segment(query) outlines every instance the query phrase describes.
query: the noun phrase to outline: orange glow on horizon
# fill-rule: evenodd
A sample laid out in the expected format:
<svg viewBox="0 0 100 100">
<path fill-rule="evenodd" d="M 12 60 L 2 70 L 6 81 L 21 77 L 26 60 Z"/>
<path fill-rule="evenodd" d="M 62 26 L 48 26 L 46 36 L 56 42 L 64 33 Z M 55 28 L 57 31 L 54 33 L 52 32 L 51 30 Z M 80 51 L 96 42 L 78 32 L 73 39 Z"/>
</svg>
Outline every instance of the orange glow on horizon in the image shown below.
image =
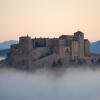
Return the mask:
<svg viewBox="0 0 100 100">
<path fill-rule="evenodd" d="M 57 0 L 14 0 L 0 0 L 0 24 L 0 42 L 8 40 L 19 40 L 17 39 L 21 36 L 27 35 L 27 34 L 33 38 L 36 37 L 58 37 L 63 34 L 72 34 L 75 32 L 80 30 L 81 31 L 84 33 L 85 33 L 85 38 L 87 38 L 91 41 L 93 41 L 100 40 L 100 0 Z"/>
</svg>

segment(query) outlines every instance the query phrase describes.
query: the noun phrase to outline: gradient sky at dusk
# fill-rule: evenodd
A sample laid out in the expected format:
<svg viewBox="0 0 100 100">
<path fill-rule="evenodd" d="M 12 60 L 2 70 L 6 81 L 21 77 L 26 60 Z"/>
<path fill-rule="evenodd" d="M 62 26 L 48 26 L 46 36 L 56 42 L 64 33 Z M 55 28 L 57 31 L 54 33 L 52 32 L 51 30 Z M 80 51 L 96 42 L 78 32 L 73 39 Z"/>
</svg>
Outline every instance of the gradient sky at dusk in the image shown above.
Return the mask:
<svg viewBox="0 0 100 100">
<path fill-rule="evenodd" d="M 57 37 L 61 35 L 62 34 L 72 34 L 77 31 L 79 30 L 85 33 L 85 37 L 92 41 L 100 40 L 100 0 L 0 0 L 0 42 L 3 41 L 7 40 L 16 39 L 17 40 L 21 35 L 25 35 L 29 34 L 32 37 Z"/>
</svg>

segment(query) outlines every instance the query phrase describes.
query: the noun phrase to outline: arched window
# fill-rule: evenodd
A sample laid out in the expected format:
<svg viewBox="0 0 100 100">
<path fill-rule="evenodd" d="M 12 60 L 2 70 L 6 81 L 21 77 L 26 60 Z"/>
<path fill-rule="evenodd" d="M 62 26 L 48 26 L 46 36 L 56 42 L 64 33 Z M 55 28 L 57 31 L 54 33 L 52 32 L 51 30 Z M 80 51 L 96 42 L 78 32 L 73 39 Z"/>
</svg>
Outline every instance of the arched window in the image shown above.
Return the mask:
<svg viewBox="0 0 100 100">
<path fill-rule="evenodd" d="M 70 51 L 69 47 L 68 49 L 67 47 L 65 50 L 65 53 L 69 53 Z"/>
</svg>

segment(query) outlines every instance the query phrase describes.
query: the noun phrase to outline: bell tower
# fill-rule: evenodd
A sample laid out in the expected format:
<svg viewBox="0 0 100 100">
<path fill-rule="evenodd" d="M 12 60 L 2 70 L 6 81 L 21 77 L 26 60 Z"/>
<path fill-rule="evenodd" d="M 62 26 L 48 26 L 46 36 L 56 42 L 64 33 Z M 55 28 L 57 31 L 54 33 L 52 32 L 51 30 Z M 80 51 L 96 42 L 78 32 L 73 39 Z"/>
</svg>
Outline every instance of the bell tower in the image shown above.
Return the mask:
<svg viewBox="0 0 100 100">
<path fill-rule="evenodd" d="M 84 59 L 84 33 L 80 31 L 76 31 L 78 32 L 74 33 L 74 39 L 76 42 L 77 40 L 79 44 L 79 48 L 78 46 L 79 50 L 79 57 L 80 59 Z"/>
<path fill-rule="evenodd" d="M 82 31 L 76 31 L 78 32 L 74 33 L 74 39 L 77 40 L 84 39 L 84 33 L 80 32 Z"/>
</svg>

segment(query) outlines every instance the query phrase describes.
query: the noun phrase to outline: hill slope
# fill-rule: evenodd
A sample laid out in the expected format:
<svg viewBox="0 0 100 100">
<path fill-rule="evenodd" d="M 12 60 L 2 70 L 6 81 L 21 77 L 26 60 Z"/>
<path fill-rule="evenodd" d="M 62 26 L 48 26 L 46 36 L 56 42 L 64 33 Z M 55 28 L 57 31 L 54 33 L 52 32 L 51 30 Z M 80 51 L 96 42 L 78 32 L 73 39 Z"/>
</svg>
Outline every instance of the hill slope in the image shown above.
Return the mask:
<svg viewBox="0 0 100 100">
<path fill-rule="evenodd" d="M 90 49 L 93 54 L 94 53 L 100 54 L 100 40 L 92 43 L 91 42 Z"/>
</svg>

